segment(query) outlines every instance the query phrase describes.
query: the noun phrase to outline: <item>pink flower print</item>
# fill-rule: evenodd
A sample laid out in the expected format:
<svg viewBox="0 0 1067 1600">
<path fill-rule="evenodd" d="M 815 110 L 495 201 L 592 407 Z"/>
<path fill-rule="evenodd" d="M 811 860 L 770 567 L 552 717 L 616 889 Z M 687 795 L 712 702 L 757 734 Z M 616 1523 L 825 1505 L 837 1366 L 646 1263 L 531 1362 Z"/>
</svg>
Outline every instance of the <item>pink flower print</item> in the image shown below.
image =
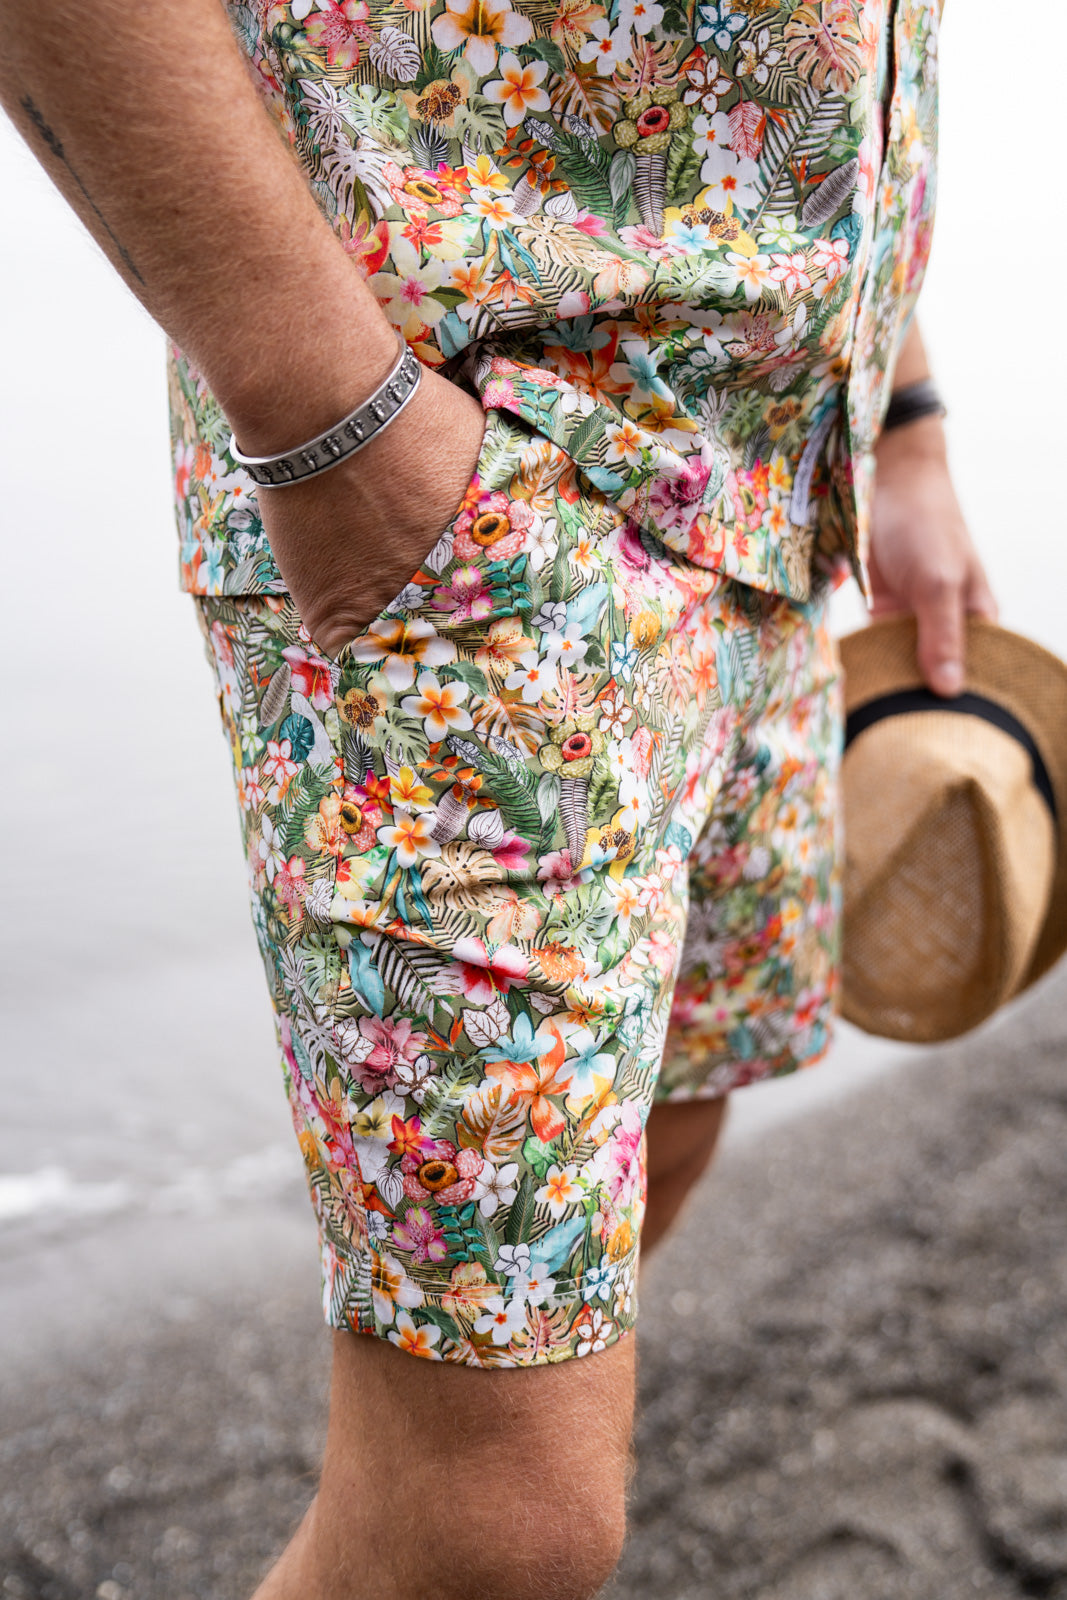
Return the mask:
<svg viewBox="0 0 1067 1600">
<path fill-rule="evenodd" d="M 529 964 L 525 955 L 516 947 L 506 944 L 491 950 L 480 938 L 462 937 L 456 941 L 453 952 L 455 959 L 448 971 L 448 978 L 458 986 L 449 992 L 463 994 L 475 1004 L 487 1005 L 497 993 L 507 995 L 513 982 L 525 980 Z"/>
<path fill-rule="evenodd" d="M 813 246 L 813 255 L 814 265 L 825 273 L 828 288 L 847 270 L 849 262 L 849 250 L 848 241 L 843 238 L 816 239 Z"/>
<path fill-rule="evenodd" d="M 422 1205 L 411 1206 L 402 1221 L 396 1224 L 392 1231 L 392 1239 L 395 1246 L 404 1252 L 411 1252 L 412 1263 L 435 1262 L 443 1260 L 448 1252 L 443 1233 L 436 1225 L 430 1212 Z"/>
<path fill-rule="evenodd" d="M 686 246 L 675 240 L 661 238 L 650 229 L 643 225 L 632 225 L 620 229 L 620 237 L 632 248 L 654 260 L 663 261 L 689 253 Z"/>
<path fill-rule="evenodd" d="M 212 624 L 211 633 L 211 642 L 220 674 L 227 668 L 232 668 L 234 659 L 231 640 L 222 624 L 217 621 Z"/>
<path fill-rule="evenodd" d="M 321 9 L 307 19 L 304 25 L 308 40 L 315 50 L 325 50 L 328 64 L 350 70 L 360 64 L 360 42 L 372 43 L 374 37 L 368 22 L 369 7 L 365 0 L 318 0 Z"/>
<path fill-rule="evenodd" d="M 677 942 L 664 930 L 660 929 L 650 932 L 648 943 L 648 952 L 651 963 L 666 977 L 674 967 L 677 954 Z"/>
<path fill-rule="evenodd" d="M 482 404 L 489 409 L 510 409 L 514 407 L 515 401 L 515 392 L 512 384 L 504 378 L 491 378 L 482 391 Z"/>
<path fill-rule="evenodd" d="M 475 1198 L 480 1198 L 485 1189 L 480 1177 L 487 1164 L 484 1157 L 476 1150 L 469 1148 L 459 1149 L 450 1140 L 424 1141 L 424 1149 L 417 1154 L 408 1152 L 401 1161 L 404 1191 L 408 1198 L 422 1205 L 433 1202 L 451 1205 L 462 1205 Z"/>
<path fill-rule="evenodd" d="M 631 1102 L 625 1102 L 621 1117 L 608 1142 L 607 1187 L 613 1204 L 621 1209 L 641 1186 L 643 1177 L 642 1146 L 643 1136 L 643 1123 L 639 1109 Z"/>
<path fill-rule="evenodd" d="M 279 1017 L 279 1036 L 284 1060 L 294 1087 L 302 1082 L 300 1070 L 296 1058 L 292 1040 L 292 1027 L 291 1020 L 282 1012 Z M 297 1131 L 299 1137 L 300 1130 L 298 1126 Z"/>
<path fill-rule="evenodd" d="M 473 565 L 466 564 L 452 571 L 451 584 L 438 586 L 434 592 L 433 602 L 437 609 L 452 613 L 455 621 L 481 620 L 489 616 L 493 605 L 492 598 L 479 568 Z"/>
<path fill-rule="evenodd" d="M 307 698 L 317 710 L 326 710 L 333 703 L 333 691 L 330 670 L 326 661 L 293 645 L 282 652 L 292 671 L 292 687 Z"/>
<path fill-rule="evenodd" d="M 275 874 L 274 889 L 277 896 L 287 907 L 291 922 L 295 924 L 300 921 L 303 914 L 303 905 L 307 892 L 307 885 L 305 881 L 305 863 L 301 857 L 294 854 L 288 860 L 282 869 Z"/>
<path fill-rule="evenodd" d="M 397 1082 L 397 1069 L 402 1062 L 414 1062 L 426 1044 L 426 1034 L 413 1031 L 413 1024 L 409 1018 L 379 1018 L 370 1016 L 359 1019 L 359 1030 L 365 1039 L 372 1041 L 372 1047 L 368 1055 L 360 1062 L 353 1064 L 353 1074 L 368 1093 L 376 1094 L 383 1088 L 390 1088 Z"/>
<path fill-rule="evenodd" d="M 720 757 L 726 746 L 732 726 L 732 715 L 729 707 L 721 707 L 712 713 L 704 738 L 703 749 L 705 757 L 715 761 Z"/>
<path fill-rule="evenodd" d="M 493 846 L 491 852 L 496 862 L 503 868 L 509 871 L 522 871 L 526 865 L 526 857 L 531 847 L 530 842 L 508 830 L 497 845 Z"/>
<path fill-rule="evenodd" d="M 651 558 L 647 549 L 641 540 L 639 526 L 629 518 L 619 531 L 617 538 L 617 550 L 622 563 L 630 570 L 644 572 L 651 566 Z"/>
<path fill-rule="evenodd" d="M 243 768 L 238 781 L 238 798 L 243 809 L 254 810 L 264 803 L 266 794 L 261 782 L 259 766 Z"/>
<path fill-rule="evenodd" d="M 811 279 L 807 269 L 807 259 L 803 251 L 796 251 L 788 254 L 778 253 L 771 255 L 772 266 L 769 273 L 770 278 L 784 287 L 786 294 L 790 297 L 807 290 L 811 287 Z"/>
<path fill-rule="evenodd" d="M 652 756 L 655 740 L 650 728 L 642 725 L 635 730 L 630 740 L 630 765 L 635 778 L 642 783 L 646 780 L 651 769 Z"/>
<path fill-rule="evenodd" d="M 553 895 L 565 893 L 575 888 L 582 881 L 573 865 L 569 847 L 558 851 L 549 852 L 540 858 L 537 875 L 538 879 L 543 885 L 546 895 Z"/>
<path fill-rule="evenodd" d="M 710 462 L 690 458 L 676 474 L 658 478 L 651 494 L 651 504 L 655 511 L 657 524 L 665 529 L 690 520 L 693 514 L 700 507 L 710 471 Z"/>
</svg>

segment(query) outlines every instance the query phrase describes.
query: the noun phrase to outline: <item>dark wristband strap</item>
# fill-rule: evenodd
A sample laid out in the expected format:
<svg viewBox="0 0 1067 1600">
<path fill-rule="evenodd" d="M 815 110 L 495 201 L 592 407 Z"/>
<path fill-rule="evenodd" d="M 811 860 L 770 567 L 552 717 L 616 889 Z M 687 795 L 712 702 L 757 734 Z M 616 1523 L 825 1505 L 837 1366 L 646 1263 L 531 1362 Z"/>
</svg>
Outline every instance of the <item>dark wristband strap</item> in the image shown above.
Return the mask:
<svg viewBox="0 0 1067 1600">
<path fill-rule="evenodd" d="M 927 416 L 945 417 L 946 408 L 932 380 L 925 378 L 892 391 L 883 426 L 883 431 L 903 426 Z"/>
</svg>

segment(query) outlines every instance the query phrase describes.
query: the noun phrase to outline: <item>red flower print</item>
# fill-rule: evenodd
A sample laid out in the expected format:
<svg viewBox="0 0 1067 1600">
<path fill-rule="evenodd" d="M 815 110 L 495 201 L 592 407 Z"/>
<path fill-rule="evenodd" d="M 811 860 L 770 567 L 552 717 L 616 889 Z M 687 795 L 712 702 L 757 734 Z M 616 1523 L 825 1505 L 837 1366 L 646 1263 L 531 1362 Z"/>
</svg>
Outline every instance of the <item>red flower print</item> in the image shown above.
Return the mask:
<svg viewBox="0 0 1067 1600">
<path fill-rule="evenodd" d="M 317 710 L 326 710 L 333 702 L 333 690 L 329 666 L 322 658 L 309 654 L 299 647 L 294 646 L 285 649 L 282 654 L 290 666 L 292 673 L 292 687 L 305 697 Z"/>
<path fill-rule="evenodd" d="M 458 986 L 449 992 L 463 994 L 475 1004 L 488 1004 L 496 994 L 507 994 L 512 983 L 523 980 L 527 976 L 529 962 L 526 957 L 517 947 L 506 945 L 490 950 L 482 940 L 474 937 L 464 937 L 455 941 L 454 952 L 455 959 L 447 975 Z"/>
</svg>

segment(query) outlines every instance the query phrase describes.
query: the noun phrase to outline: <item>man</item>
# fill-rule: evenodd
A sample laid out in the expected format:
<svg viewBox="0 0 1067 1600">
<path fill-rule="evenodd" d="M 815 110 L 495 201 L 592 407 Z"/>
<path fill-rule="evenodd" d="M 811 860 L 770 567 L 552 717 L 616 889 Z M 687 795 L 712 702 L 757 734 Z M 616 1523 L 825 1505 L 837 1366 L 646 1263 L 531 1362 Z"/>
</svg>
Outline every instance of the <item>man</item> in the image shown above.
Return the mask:
<svg viewBox="0 0 1067 1600">
<path fill-rule="evenodd" d="M 729 1089 L 816 1058 L 825 1045 L 835 974 L 834 772 L 840 729 L 824 595 L 852 567 L 880 608 L 917 612 L 923 672 L 939 694 L 960 689 L 963 613 L 995 610 L 948 481 L 940 419 L 929 411 L 874 443 L 889 394 L 927 376 L 918 332 L 903 334 L 921 275 L 932 210 L 936 8 L 919 0 L 824 0 L 822 5 L 589 3 L 372 6 L 360 0 L 256 6 L 102 0 L 89 19 L 65 0 L 5 10 L 4 105 L 126 281 L 174 341 L 173 402 L 183 585 L 197 596 L 237 769 L 258 931 L 279 1023 L 287 1084 L 322 1231 L 326 1317 L 337 1331 L 328 1441 L 318 1497 L 258 1596 L 592 1595 L 613 1569 L 621 1540 L 633 1394 L 636 1250 L 661 1236 L 712 1153 Z M 422 366 L 399 363 L 397 332 Z"/>
</svg>

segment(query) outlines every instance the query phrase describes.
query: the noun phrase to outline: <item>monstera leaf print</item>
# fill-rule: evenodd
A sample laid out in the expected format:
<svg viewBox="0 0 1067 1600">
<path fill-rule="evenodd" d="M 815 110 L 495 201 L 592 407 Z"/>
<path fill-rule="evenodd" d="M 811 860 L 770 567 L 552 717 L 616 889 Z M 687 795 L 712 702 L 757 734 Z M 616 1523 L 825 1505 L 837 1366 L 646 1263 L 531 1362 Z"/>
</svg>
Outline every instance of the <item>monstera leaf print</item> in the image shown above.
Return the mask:
<svg viewBox="0 0 1067 1600">
<path fill-rule="evenodd" d="M 489 1161 L 501 1162 L 520 1147 L 526 1132 L 525 1108 L 521 1101 L 516 1102 L 506 1083 L 494 1082 L 474 1091 L 466 1100 L 457 1130 L 458 1143 L 463 1147 L 479 1149 Z"/>
<path fill-rule="evenodd" d="M 794 11 L 784 33 L 786 57 L 792 67 L 820 93 L 830 90 L 845 94 L 862 70 L 862 48 L 859 31 L 850 5 L 841 5 L 838 0 L 824 0 L 823 5 L 805 4 Z"/>
<path fill-rule="evenodd" d="M 568 114 L 576 115 L 606 132 L 614 121 L 618 111 L 619 97 L 610 80 L 599 76 L 593 64 L 577 64 L 573 67 L 553 74 L 549 81 L 549 94 L 552 110 L 560 118 Z"/>
<path fill-rule="evenodd" d="M 485 886 L 503 882 L 505 875 L 490 852 L 467 841 L 459 840 L 444 845 L 439 855 L 420 864 L 424 892 L 430 902 L 445 901 L 468 910 L 486 910 Z"/>
</svg>

